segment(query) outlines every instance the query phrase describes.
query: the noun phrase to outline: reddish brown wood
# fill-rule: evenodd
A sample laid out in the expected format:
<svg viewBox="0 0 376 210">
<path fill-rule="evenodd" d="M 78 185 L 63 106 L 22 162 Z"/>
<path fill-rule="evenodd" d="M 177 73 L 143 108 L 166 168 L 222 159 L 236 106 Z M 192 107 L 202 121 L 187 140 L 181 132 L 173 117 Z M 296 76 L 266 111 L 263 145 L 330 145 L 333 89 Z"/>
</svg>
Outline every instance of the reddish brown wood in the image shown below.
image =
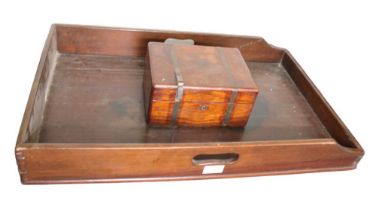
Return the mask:
<svg viewBox="0 0 376 210">
<path fill-rule="evenodd" d="M 200 127 L 209 126 L 245 127 L 256 99 L 258 89 L 245 62 L 237 48 L 228 48 L 193 45 L 169 44 L 158 42 L 148 42 L 148 52 L 146 57 L 148 64 L 145 72 L 144 83 L 144 87 L 145 103 L 147 120 L 150 125 L 173 126 L 196 126 Z M 178 83 L 176 76 L 175 68 L 179 68 L 179 72 L 181 79 L 184 84 L 181 88 L 182 92 L 182 99 L 176 102 Z M 173 121 L 173 107 L 177 105 L 176 122 Z M 232 93 L 236 96 L 231 97 Z M 176 65 L 173 58 L 175 58 Z"/>
<path fill-rule="evenodd" d="M 260 37 L 242 36 L 198 33 L 171 31 L 164 31 L 137 29 L 128 29 L 97 27 L 89 27 L 73 25 L 56 25 L 58 43 L 57 46 L 59 52 L 66 53 L 89 54 L 117 56 L 129 56 L 144 57 L 146 54 L 146 46 L 149 41 L 155 41 L 162 42 L 168 38 L 185 39 L 193 39 L 197 45 L 201 45 L 227 47 L 234 47 L 239 49 L 246 60 L 253 61 L 278 62 L 284 53 L 283 50 L 271 46 Z"/>
<path fill-rule="evenodd" d="M 270 46 L 261 38 L 209 34 L 195 34 L 183 32 L 173 32 L 60 25 L 54 25 L 46 42 L 27 105 L 15 149 L 17 162 L 22 183 L 74 183 L 194 179 L 282 174 L 353 169 L 365 152 L 291 55 L 287 51 Z M 146 42 L 151 41 L 161 41 L 169 37 L 178 38 L 192 38 L 201 44 L 237 47 L 245 58 L 260 91 L 252 115 L 252 120 L 242 129 L 216 128 L 188 128 L 168 129 L 147 127 L 144 115 L 142 85 L 145 63 Z M 238 154 L 238 160 L 228 162 L 220 158 L 204 162 L 215 164 L 226 164 L 222 174 L 202 175 L 203 165 L 197 165 L 193 158 L 198 155 L 212 155 L 220 157 L 227 153 Z M 247 101 L 247 97 L 239 99 Z"/>
<path fill-rule="evenodd" d="M 235 143 L 209 144 L 181 144 L 173 146 L 169 144 L 131 145 L 103 145 L 99 146 L 87 144 L 71 145 L 63 144 L 56 145 L 52 144 L 46 144 L 41 147 L 37 146 L 20 148 L 18 151 L 23 173 L 21 177 L 23 183 L 71 183 L 94 182 L 138 181 L 155 180 L 196 179 L 247 176 L 266 175 L 285 173 L 312 172 L 326 170 L 340 170 L 351 169 L 355 167 L 354 159 L 360 154 L 354 151 L 344 154 L 343 148 L 331 139 L 313 139 L 309 141 L 253 142 L 252 144 L 239 142 Z M 229 152 L 239 154 L 239 160 L 225 166 L 224 174 L 216 174 L 202 175 L 203 165 L 195 165 L 192 161 L 193 157 L 200 154 L 220 154 Z M 316 161 L 319 156 L 321 161 Z"/>
</svg>

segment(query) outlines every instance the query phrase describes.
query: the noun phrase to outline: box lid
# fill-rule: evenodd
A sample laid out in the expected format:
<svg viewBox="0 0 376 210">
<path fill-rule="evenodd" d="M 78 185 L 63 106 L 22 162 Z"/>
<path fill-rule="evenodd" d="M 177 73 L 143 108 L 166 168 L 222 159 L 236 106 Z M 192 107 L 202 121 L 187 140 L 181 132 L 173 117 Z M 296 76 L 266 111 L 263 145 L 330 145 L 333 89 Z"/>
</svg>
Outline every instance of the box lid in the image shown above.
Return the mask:
<svg viewBox="0 0 376 210">
<path fill-rule="evenodd" d="M 222 102 L 228 102 L 232 92 L 237 91 L 237 96 L 236 103 L 247 103 L 252 102 L 253 98 L 248 97 L 259 91 L 244 60 L 240 52 L 237 48 L 231 48 L 207 46 L 154 42 L 149 42 L 148 47 L 148 58 L 151 71 L 152 85 L 154 89 L 153 100 L 171 101 L 175 100 L 179 82 L 182 82 L 184 90 L 183 101 L 199 101 Z"/>
</svg>

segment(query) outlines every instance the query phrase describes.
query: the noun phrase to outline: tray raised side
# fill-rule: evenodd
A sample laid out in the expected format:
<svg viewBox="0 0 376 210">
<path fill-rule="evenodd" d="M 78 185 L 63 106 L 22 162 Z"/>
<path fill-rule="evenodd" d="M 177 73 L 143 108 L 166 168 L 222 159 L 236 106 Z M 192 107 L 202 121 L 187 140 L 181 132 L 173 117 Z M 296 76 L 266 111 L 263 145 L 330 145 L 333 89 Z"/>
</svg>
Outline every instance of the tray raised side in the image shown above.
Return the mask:
<svg viewBox="0 0 376 210">
<path fill-rule="evenodd" d="M 187 179 L 247 176 L 350 169 L 355 168 L 364 151 L 288 51 L 268 45 L 262 38 L 224 35 L 108 28 L 64 25 L 53 25 L 45 46 L 27 106 L 16 146 L 16 156 L 22 183 L 60 183 Z M 189 38 L 195 40 L 196 44 L 235 47 L 239 48 L 260 89 L 259 95 L 251 118 L 245 129 L 223 128 L 181 128 L 177 129 L 151 128 L 146 125 L 143 106 L 142 85 L 146 45 L 148 41 L 161 41 L 171 37 L 180 39 Z M 205 164 L 199 164 L 191 160 L 197 155 L 220 155 L 229 153 L 240 155 L 238 159 L 225 165 L 224 172 L 217 174 L 202 174 Z M 210 164 L 220 163 L 219 159 Z"/>
</svg>

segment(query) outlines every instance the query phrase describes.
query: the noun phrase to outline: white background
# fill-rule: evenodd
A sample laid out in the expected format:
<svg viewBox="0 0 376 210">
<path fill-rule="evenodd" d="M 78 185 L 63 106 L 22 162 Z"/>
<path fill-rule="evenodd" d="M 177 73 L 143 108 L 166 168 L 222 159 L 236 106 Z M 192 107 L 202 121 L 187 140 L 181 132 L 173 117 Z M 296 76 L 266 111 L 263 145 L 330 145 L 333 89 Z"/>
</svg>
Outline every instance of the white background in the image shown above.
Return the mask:
<svg viewBox="0 0 376 210">
<path fill-rule="evenodd" d="M 242 2 L 233 0 L 221 3 L 217 1 L 145 2 L 139 0 L 115 2 L 108 0 L 102 2 L 84 1 L 18 1 L 14 0 L 9 3 L 0 2 L 0 99 L 0 209 L 12 209 L 16 207 L 20 209 L 136 209 L 140 208 L 157 209 L 337 209 L 376 209 L 376 178 L 375 97 L 376 13 L 376 8 L 371 1 L 306 2 L 300 1 L 263 1 L 259 3 L 247 1 Z M 269 43 L 289 49 L 348 127 L 366 150 L 366 154 L 356 169 L 351 171 L 229 179 L 170 182 L 67 185 L 24 186 L 20 184 L 14 153 L 14 146 L 29 93 L 47 34 L 52 23 L 64 23 L 177 30 L 263 36 Z"/>
</svg>

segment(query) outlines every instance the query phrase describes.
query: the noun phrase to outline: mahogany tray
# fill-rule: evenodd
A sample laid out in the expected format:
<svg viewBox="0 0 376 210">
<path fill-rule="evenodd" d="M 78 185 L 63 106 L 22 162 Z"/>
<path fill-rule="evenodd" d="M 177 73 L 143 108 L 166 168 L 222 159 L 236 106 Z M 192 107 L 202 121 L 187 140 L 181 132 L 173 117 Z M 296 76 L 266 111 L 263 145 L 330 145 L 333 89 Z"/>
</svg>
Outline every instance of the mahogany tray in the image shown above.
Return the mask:
<svg viewBox="0 0 376 210">
<path fill-rule="evenodd" d="M 182 32 L 67 25 L 52 25 L 41 58 L 21 126 L 15 150 L 21 181 L 26 184 L 69 183 L 199 179 L 283 174 L 354 169 L 365 152 L 288 51 L 268 44 L 262 38 L 254 37 Z M 234 128 L 152 128 L 146 125 L 143 102 L 143 91 L 142 87 L 146 48 L 148 41 L 163 41 L 167 38 L 192 39 L 199 45 L 235 47 L 241 51 L 260 90 L 250 121 L 244 129 Z"/>
</svg>

